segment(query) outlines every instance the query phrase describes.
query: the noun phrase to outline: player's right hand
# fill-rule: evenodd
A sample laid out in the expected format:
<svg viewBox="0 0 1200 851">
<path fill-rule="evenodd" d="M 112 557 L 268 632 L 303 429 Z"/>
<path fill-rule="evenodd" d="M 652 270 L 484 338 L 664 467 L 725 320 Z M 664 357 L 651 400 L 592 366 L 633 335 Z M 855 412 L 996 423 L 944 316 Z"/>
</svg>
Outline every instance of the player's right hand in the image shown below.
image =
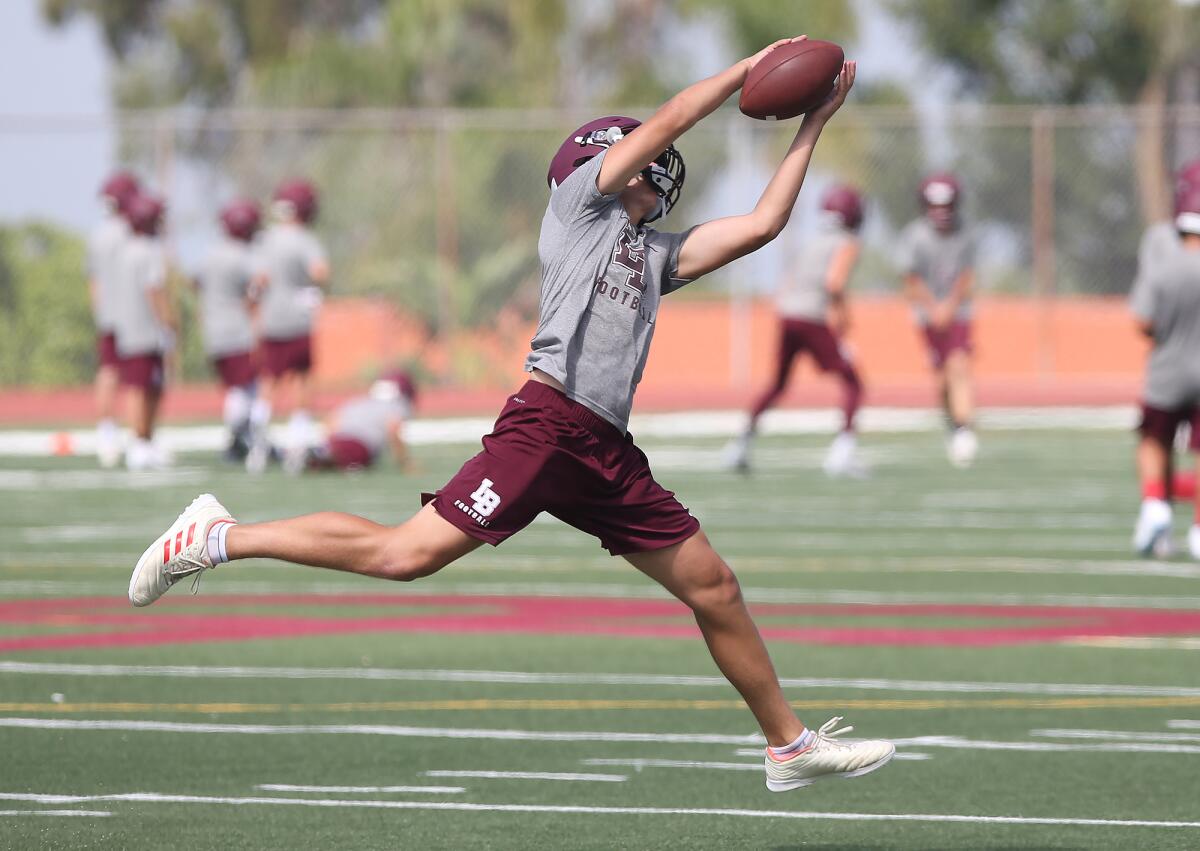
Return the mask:
<svg viewBox="0 0 1200 851">
<path fill-rule="evenodd" d="M 790 43 L 807 40 L 807 35 L 800 35 L 798 36 L 779 40 L 764 48 L 752 56 L 742 61 L 744 71 L 748 74 L 759 61 L 776 48 Z"/>
</svg>

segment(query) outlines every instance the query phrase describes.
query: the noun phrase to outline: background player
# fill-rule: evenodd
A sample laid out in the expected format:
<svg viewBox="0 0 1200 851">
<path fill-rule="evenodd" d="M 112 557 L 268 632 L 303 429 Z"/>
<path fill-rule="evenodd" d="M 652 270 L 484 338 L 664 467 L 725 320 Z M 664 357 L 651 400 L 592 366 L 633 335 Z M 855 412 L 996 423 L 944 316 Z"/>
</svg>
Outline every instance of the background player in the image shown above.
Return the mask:
<svg viewBox="0 0 1200 851">
<path fill-rule="evenodd" d="M 310 410 L 310 375 L 312 367 L 312 329 L 322 290 L 328 286 L 330 271 L 324 248 L 309 228 L 317 216 L 318 202 L 315 190 L 306 180 L 290 180 L 278 186 L 271 209 L 274 222 L 263 234 L 259 248 L 256 284 L 260 289 L 259 322 L 261 368 L 259 394 L 252 406 L 253 443 L 247 458 L 247 468 L 255 473 L 264 469 L 271 453 L 267 432 L 273 409 L 290 395 L 292 407 L 288 428 L 288 446 L 303 447 L 313 443 L 313 422 Z"/>
<path fill-rule="evenodd" d="M 167 289 L 167 266 L 159 235 L 165 210 L 161 199 L 148 193 L 139 193 L 129 201 L 127 215 L 132 234 L 119 253 L 116 297 L 114 301 L 115 332 L 120 384 L 127 389 L 130 428 L 133 435 L 126 451 L 126 464 L 131 471 L 164 466 L 168 463 L 165 452 L 152 441 L 165 380 L 164 354 L 173 348 L 176 335 L 176 324 Z"/>
<path fill-rule="evenodd" d="M 863 391 L 860 378 L 841 342 L 849 325 L 846 290 L 860 251 L 858 233 L 863 217 L 862 199 L 856 190 L 847 186 L 836 186 L 827 191 L 822 202 L 823 213 L 820 231 L 805 243 L 776 297 L 780 326 L 780 336 L 774 380 L 753 406 L 744 432 L 727 447 L 727 460 L 735 469 L 748 470 L 750 444 L 756 431 L 758 419 L 783 393 L 796 357 L 807 350 L 822 372 L 837 374 L 843 386 L 843 427 L 826 456 L 823 469 L 831 476 L 860 475 L 865 472 L 856 458 L 855 418 Z"/>
<path fill-rule="evenodd" d="M 202 333 L 206 352 L 225 389 L 223 418 L 230 437 L 225 457 L 237 461 L 244 460 L 249 449 L 251 408 L 254 397 L 255 365 L 253 356 L 255 341 L 252 323 L 254 259 L 251 243 L 260 225 L 260 212 L 257 203 L 240 198 L 226 205 L 219 214 L 225 235 L 211 250 L 197 279 Z"/>
<path fill-rule="evenodd" d="M 787 702 L 732 571 L 710 545 L 697 520 L 654 479 L 645 457 L 625 431 L 633 396 L 643 370 L 661 296 L 770 242 L 787 224 L 821 129 L 843 102 L 854 80 L 854 63 L 844 65 L 832 97 L 805 117 L 789 150 L 751 213 L 708 222 L 681 234 L 660 233 L 644 225 L 668 213 L 682 189 L 684 162 L 671 143 L 741 87 L 750 68 L 780 42 L 677 94 L 644 124 L 617 116 L 592 121 L 570 136 L 553 159 L 548 177 L 552 191 L 538 243 L 542 265 L 541 314 L 526 367 L 532 378 L 509 400 L 480 452 L 409 521 L 393 529 L 350 514 L 328 512 L 289 520 L 239 526 L 210 494 L 201 496 L 146 550 L 130 578 L 129 597 L 136 606 L 153 602 L 177 580 L 227 560 L 264 556 L 403 581 L 429 575 L 484 543 L 499 544 L 546 511 L 598 538 L 610 554 L 621 555 L 690 606 L 716 663 L 749 705 L 767 740 L 767 784 L 774 792 L 797 788 L 822 777 L 864 774 L 890 761 L 895 748 L 887 742 L 838 742 L 832 721 L 815 732 L 804 727 Z"/>
<path fill-rule="evenodd" d="M 940 397 L 951 429 L 947 450 L 951 462 L 957 466 L 969 466 L 977 455 L 978 444 L 972 425 L 974 413 L 973 387 L 970 366 L 971 344 L 971 299 L 974 280 L 975 244 L 973 236 L 962 224 L 959 209 L 961 186 L 953 175 L 943 173 L 927 177 L 920 185 L 918 195 L 925 214 L 908 224 L 901 233 L 899 244 L 899 265 L 903 275 L 904 291 L 911 303 L 934 369 L 938 375 Z"/>
<path fill-rule="evenodd" d="M 113 467 L 119 462 L 121 455 L 120 437 L 116 422 L 116 404 L 119 381 L 114 325 L 114 304 L 117 294 L 117 266 L 121 250 L 130 233 L 125 213 L 129 201 L 140 189 L 135 175 L 125 171 L 118 171 L 108 178 L 101 187 L 100 195 L 105 207 L 104 217 L 90 235 L 87 246 L 86 267 L 90 301 L 96 327 L 98 366 L 95 381 L 95 395 L 98 419 L 97 430 L 97 453 L 100 464 L 105 467 Z"/>
<path fill-rule="evenodd" d="M 1189 445 L 1193 452 L 1200 451 L 1200 422 L 1197 418 L 1200 401 L 1200 185 L 1180 193 L 1176 200 L 1176 248 L 1159 253 L 1135 282 L 1130 302 L 1140 330 L 1152 340 L 1153 346 L 1146 369 L 1139 440 L 1136 457 L 1143 498 L 1133 538 L 1134 549 L 1142 555 L 1169 556 L 1172 515 L 1168 485 L 1172 479 L 1172 457 L 1177 428 L 1184 423 L 1191 424 Z M 1188 544 L 1192 557 L 1200 560 L 1200 503 L 1197 504 L 1197 520 L 1188 533 Z"/>
</svg>

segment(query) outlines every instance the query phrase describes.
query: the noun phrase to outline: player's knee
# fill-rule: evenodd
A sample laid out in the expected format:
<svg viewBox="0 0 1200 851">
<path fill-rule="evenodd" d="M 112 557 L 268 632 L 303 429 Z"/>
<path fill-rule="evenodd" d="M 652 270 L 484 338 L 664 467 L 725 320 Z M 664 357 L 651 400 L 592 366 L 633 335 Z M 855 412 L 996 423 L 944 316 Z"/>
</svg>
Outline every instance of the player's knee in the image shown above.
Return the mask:
<svg viewBox="0 0 1200 851">
<path fill-rule="evenodd" d="M 742 600 L 740 585 L 734 573 L 720 557 L 713 553 L 711 559 L 696 571 L 692 589 L 686 602 L 695 610 L 715 610 L 741 604 Z"/>
<path fill-rule="evenodd" d="M 445 566 L 446 562 L 433 548 L 409 540 L 393 531 L 381 547 L 373 573 L 384 578 L 395 581 L 412 581 L 433 574 Z"/>
</svg>

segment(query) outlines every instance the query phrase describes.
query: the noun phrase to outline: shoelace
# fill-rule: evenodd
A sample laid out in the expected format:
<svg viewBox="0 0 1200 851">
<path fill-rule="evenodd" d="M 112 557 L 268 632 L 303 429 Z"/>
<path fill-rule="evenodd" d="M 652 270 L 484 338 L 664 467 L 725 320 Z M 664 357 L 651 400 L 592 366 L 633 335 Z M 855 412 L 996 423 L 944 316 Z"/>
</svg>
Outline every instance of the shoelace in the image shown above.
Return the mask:
<svg viewBox="0 0 1200 851">
<path fill-rule="evenodd" d="M 826 722 L 818 729 L 817 736 L 817 740 L 813 744 L 814 749 L 822 740 L 834 746 L 841 747 L 848 747 L 846 743 L 833 741 L 834 738 L 853 731 L 854 727 L 851 725 L 838 729 L 833 729 L 843 720 L 843 716 L 835 716 Z"/>
<path fill-rule="evenodd" d="M 197 595 L 201 576 L 209 566 L 198 560 L 187 556 L 181 555 L 176 557 L 176 564 L 164 571 L 171 579 L 171 584 L 190 575 L 195 576 L 190 590 L 193 596 Z M 182 569 L 179 565 L 183 565 Z"/>
</svg>

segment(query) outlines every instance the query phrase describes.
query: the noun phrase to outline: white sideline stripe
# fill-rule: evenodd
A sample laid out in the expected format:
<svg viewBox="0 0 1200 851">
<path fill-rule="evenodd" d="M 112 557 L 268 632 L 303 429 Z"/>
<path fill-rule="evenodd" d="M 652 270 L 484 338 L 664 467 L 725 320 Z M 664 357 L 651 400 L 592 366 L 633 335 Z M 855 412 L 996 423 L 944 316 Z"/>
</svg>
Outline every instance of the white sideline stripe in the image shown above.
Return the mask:
<svg viewBox="0 0 1200 851">
<path fill-rule="evenodd" d="M 113 813 L 106 811 L 80 810 L 57 809 L 59 810 L 0 810 L 0 817 L 7 816 L 47 816 L 70 817 L 109 817 Z"/>
<path fill-rule="evenodd" d="M 432 682 L 527 684 L 681 686 L 728 688 L 728 681 L 718 676 L 590 673 L 553 673 L 483 670 L 214 666 L 158 666 L 0 661 L 0 673 L 84 676 L 141 676 L 174 678 L 253 679 L 335 679 Z M 784 678 L 779 681 L 785 688 L 829 688 L 934 693 L 990 693 L 1049 695 L 1200 697 L 1200 688 L 1192 687 L 1015 682 L 937 681 L 864 678 Z"/>
<path fill-rule="evenodd" d="M 1200 743 L 1200 734 L 1147 732 L 1081 729 L 1048 728 L 1031 730 L 1030 735 L 1037 737 L 1079 739 L 1099 739 L 1113 741 L 1180 743 Z"/>
<path fill-rule="evenodd" d="M 706 815 L 730 817 L 850 821 L 894 821 L 960 823 L 1115 827 L 1200 828 L 1200 821 L 1176 821 L 1000 816 L 949 814 L 872 813 L 708 808 L 606 807 L 571 805 L 491 804 L 486 803 L 331 799 L 178 795 L 154 793 L 134 793 L 88 796 L 10 793 L 0 793 L 0 799 L 54 803 L 110 802 L 227 804 L 232 805 L 268 805 L 337 808 L 363 808 L 447 811 L 623 815 Z"/>
<path fill-rule="evenodd" d="M 334 734 L 394 736 L 416 738 L 512 741 L 599 742 L 750 745 L 762 741 L 761 734 L 741 735 L 571 731 L 534 731 L 495 729 L 431 728 L 384 725 L 267 725 L 111 720 L 80 720 L 7 717 L 0 719 L 0 727 L 36 729 L 73 730 L 271 735 L 286 734 Z"/>
<path fill-rule="evenodd" d="M 1174 638 L 1135 636 L 1097 636 L 1086 638 L 1075 639 L 1062 643 L 1074 646 L 1110 649 L 1160 650 L 1200 650 L 1200 638 Z"/>
<path fill-rule="evenodd" d="M 410 793 L 451 794 L 462 793 L 466 791 L 465 787 L 447 786 L 333 786 L 278 784 L 259 784 L 255 788 L 263 791 L 284 792 L 354 793 Z"/>
<path fill-rule="evenodd" d="M 1103 744 L 1087 744 L 1052 742 L 1030 742 L 971 740 L 956 736 L 925 736 L 890 740 L 899 748 L 903 746 L 934 747 L 962 750 L 979 750 L 1033 752 L 1159 753 L 1200 754 L 1200 746 L 1181 744 L 1169 744 L 1110 741 Z"/>
<path fill-rule="evenodd" d="M 761 774 L 764 770 L 761 750 L 752 752 L 752 755 L 758 755 L 761 761 L 754 763 L 710 761 L 698 761 L 632 758 L 590 758 L 581 760 L 582 764 L 590 766 L 613 766 L 628 767 L 640 772 L 643 768 L 679 768 L 742 771 L 755 771 Z"/>
<path fill-rule="evenodd" d="M 472 770 L 433 770 L 422 772 L 425 776 L 435 778 L 466 778 L 540 780 L 557 781 L 601 782 L 623 782 L 628 780 L 627 775 L 586 773 L 526 772 L 515 772 Z"/>
<path fill-rule="evenodd" d="M 1177 719 L 1168 721 L 1167 727 L 1174 729 L 1200 729 L 1200 720 L 1184 719 Z"/>
</svg>

